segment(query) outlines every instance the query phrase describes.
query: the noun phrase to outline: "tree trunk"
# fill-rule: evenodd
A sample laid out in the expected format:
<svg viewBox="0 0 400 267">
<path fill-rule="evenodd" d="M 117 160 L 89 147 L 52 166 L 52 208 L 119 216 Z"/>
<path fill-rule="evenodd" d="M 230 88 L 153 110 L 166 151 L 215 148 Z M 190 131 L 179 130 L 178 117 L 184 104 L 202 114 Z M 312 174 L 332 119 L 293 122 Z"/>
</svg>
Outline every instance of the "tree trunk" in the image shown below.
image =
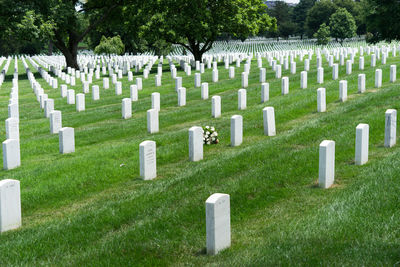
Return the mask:
<svg viewBox="0 0 400 267">
<path fill-rule="evenodd" d="M 63 53 L 63 56 L 64 54 L 66 60 L 67 66 L 68 67 L 75 68 L 73 69 L 78 70 L 79 68 L 77 61 L 77 43 L 74 48 L 69 48 L 67 53 Z"/>
</svg>

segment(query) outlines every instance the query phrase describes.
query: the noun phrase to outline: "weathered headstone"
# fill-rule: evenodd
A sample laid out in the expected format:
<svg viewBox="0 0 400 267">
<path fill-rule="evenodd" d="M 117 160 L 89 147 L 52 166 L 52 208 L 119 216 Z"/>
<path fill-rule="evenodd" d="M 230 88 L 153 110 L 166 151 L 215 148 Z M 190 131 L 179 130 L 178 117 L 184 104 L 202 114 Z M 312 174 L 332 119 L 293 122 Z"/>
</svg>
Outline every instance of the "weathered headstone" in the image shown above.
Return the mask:
<svg viewBox="0 0 400 267">
<path fill-rule="evenodd" d="M 64 98 L 67 96 L 67 85 L 63 84 L 62 86 L 61 84 L 60 91 L 61 97 Z"/>
<path fill-rule="evenodd" d="M 330 140 L 325 140 L 320 144 L 319 149 L 319 186 L 323 188 L 328 188 L 334 183 L 335 163 L 335 142 Z"/>
<path fill-rule="evenodd" d="M 152 141 L 145 141 L 141 143 L 140 143 L 139 147 L 140 167 L 140 176 L 145 180 L 151 180 L 155 178 L 156 178 L 157 174 L 156 167 L 156 142 Z"/>
</svg>

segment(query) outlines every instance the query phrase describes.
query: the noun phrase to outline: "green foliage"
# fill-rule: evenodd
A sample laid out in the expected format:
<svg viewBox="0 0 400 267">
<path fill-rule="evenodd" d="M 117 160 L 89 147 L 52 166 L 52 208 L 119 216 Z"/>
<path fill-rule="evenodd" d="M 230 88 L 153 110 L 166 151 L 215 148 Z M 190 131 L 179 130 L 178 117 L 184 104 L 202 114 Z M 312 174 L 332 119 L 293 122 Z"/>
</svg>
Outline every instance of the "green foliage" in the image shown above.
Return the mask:
<svg viewBox="0 0 400 267">
<path fill-rule="evenodd" d="M 273 7 L 269 9 L 268 10 L 268 15 L 276 19 L 277 23 L 277 30 L 272 32 L 272 36 L 277 37 L 275 36 L 280 37 L 287 38 L 291 35 L 294 35 L 296 31 L 296 24 L 292 21 L 293 8 L 291 7 L 286 3 L 282 1 L 277 1 Z"/>
<path fill-rule="evenodd" d="M 320 27 L 320 25 L 324 23 L 329 26 L 329 19 L 334 12 L 336 11 L 336 7 L 331 0 L 320 0 L 322 1 L 317 1 L 314 5 L 308 12 L 307 19 L 306 17 L 307 34 L 310 38 L 313 34 L 317 32 L 317 31 Z"/>
<path fill-rule="evenodd" d="M 362 2 L 363 4 L 363 13 L 365 14 L 366 30 L 372 34 L 372 37 L 368 41 L 375 43 L 384 40 L 389 41 L 396 40 L 400 40 L 400 2 L 396 0 L 387 0 L 383 1 L 379 0 L 366 0 Z"/>
<path fill-rule="evenodd" d="M 235 38 L 244 39 L 257 33 L 263 31 L 276 27 L 275 20 L 270 18 L 266 13 L 267 6 L 260 0 L 199 0 L 195 1 L 179 0 L 150 0 L 143 3 L 144 25 L 140 26 L 141 31 L 140 38 L 145 38 L 150 44 L 161 38 L 169 43 L 182 45 L 192 53 L 197 60 L 201 59 L 202 54 L 210 49 L 217 37 L 224 33 L 228 33 Z M 131 12 L 138 12 L 134 7 Z"/>
<path fill-rule="evenodd" d="M 331 32 L 330 31 L 330 27 L 324 23 L 322 24 L 321 24 L 319 29 L 318 30 L 314 35 L 315 38 L 317 38 L 317 44 L 320 45 L 326 45 L 329 43 L 330 39 Z"/>
<path fill-rule="evenodd" d="M 356 33 L 356 25 L 353 16 L 344 8 L 338 8 L 338 10 L 333 14 L 332 15 L 330 19 L 330 23 L 331 37 L 339 39 L 340 43 L 342 44 L 345 39 L 353 37 Z"/>
<path fill-rule="evenodd" d="M 300 0 L 300 2 L 294 7 L 293 12 L 293 21 L 297 24 L 296 29 L 298 34 L 302 37 L 306 34 L 306 26 L 305 24 L 307 16 L 308 11 L 312 8 L 316 1 L 317 0 Z"/>
<path fill-rule="evenodd" d="M 110 54 L 121 55 L 125 52 L 125 47 L 121 40 L 120 36 L 116 36 L 107 38 L 103 35 L 102 38 L 98 46 L 97 45 L 94 51 L 97 54 Z"/>
</svg>

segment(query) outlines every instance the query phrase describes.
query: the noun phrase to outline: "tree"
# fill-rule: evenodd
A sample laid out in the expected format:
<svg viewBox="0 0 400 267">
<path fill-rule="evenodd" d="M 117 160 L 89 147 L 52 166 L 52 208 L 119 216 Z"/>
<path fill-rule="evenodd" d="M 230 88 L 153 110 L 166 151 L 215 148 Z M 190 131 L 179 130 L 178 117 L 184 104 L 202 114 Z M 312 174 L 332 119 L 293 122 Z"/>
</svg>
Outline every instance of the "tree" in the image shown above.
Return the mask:
<svg viewBox="0 0 400 267">
<path fill-rule="evenodd" d="M 203 54 L 210 49 L 217 37 L 224 33 L 228 33 L 234 38 L 244 39 L 261 31 L 276 27 L 275 20 L 270 18 L 266 13 L 267 6 L 260 0 L 198 0 L 194 1 L 180 0 L 149 0 L 144 2 L 144 14 L 150 14 L 149 18 L 145 24 L 141 27 L 141 38 L 145 38 L 150 44 L 161 38 L 170 44 L 179 44 L 191 52 L 196 60 L 201 60 Z"/>
<path fill-rule="evenodd" d="M 119 35 L 116 36 L 111 38 L 112 37 L 107 38 L 103 35 L 102 38 L 98 46 L 97 45 L 94 52 L 97 54 L 112 54 L 121 55 L 125 52 L 125 47 Z"/>
<path fill-rule="evenodd" d="M 367 31 L 371 34 L 371 38 L 367 41 L 375 43 L 384 40 L 390 42 L 393 40 L 400 40 L 400 2 L 396 0 L 366 0 L 363 10 L 364 14 L 366 14 L 366 19 L 365 19 Z"/>
<path fill-rule="evenodd" d="M 339 39 L 340 44 L 342 45 L 344 40 L 347 38 L 349 38 L 353 37 L 356 33 L 356 26 L 355 21 L 352 15 L 344 8 L 338 8 L 338 9 L 330 18 L 330 24 L 331 36 L 334 38 Z"/>
<path fill-rule="evenodd" d="M 29 35 L 38 35 L 49 40 L 62 52 L 65 57 L 67 65 L 74 68 L 78 68 L 77 59 L 78 44 L 86 37 L 88 33 L 94 30 L 101 23 L 105 22 L 110 15 L 122 7 L 124 0 L 106 1 L 108 0 L 32 0 L 28 1 L 24 0 L 15 0 L 12 4 L 27 10 L 26 16 L 30 16 L 33 20 L 31 24 L 37 26 Z"/>
<path fill-rule="evenodd" d="M 328 26 L 324 23 L 322 24 L 321 24 L 319 29 L 318 30 L 314 35 L 315 38 L 317 38 L 317 44 L 320 45 L 326 45 L 329 43 L 330 39 L 330 30 L 329 26 Z"/>
<path fill-rule="evenodd" d="M 306 34 L 306 26 L 305 24 L 307 16 L 308 11 L 313 7 L 316 1 L 317 0 L 300 0 L 300 2 L 294 7 L 293 12 L 293 21 L 298 25 L 296 26 L 297 32 L 302 39 L 305 34 Z"/>
<path fill-rule="evenodd" d="M 331 0 L 320 0 L 322 1 L 317 1 L 314 5 L 308 12 L 306 20 L 307 31 L 307 35 L 310 37 L 319 29 L 321 24 L 325 23 L 327 26 L 329 23 L 329 19 L 332 14 L 336 11 L 336 7 Z"/>
<path fill-rule="evenodd" d="M 291 7 L 286 3 L 282 1 L 276 1 L 274 6 L 272 8 L 268 9 L 268 15 L 269 15 L 277 20 L 277 28 L 276 35 L 280 37 L 287 38 L 291 35 L 294 35 L 296 31 L 296 25 L 292 20 L 292 15 L 293 11 Z"/>
</svg>

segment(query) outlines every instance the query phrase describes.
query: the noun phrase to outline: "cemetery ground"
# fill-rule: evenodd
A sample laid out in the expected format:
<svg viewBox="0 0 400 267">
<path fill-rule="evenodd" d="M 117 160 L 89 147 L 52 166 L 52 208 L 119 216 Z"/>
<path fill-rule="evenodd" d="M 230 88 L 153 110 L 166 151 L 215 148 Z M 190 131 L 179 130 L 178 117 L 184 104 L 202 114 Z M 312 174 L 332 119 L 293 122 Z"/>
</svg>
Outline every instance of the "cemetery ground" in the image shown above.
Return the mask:
<svg viewBox="0 0 400 267">
<path fill-rule="evenodd" d="M 58 134 L 50 134 L 49 123 L 35 98 L 22 63 L 19 59 L 19 99 L 21 154 L 21 168 L 0 172 L 1 179 L 15 179 L 21 181 L 22 227 L 0 235 L 0 265 L 70 265 L 85 266 L 120 265 L 250 265 L 393 265 L 399 261 L 400 216 L 399 209 L 400 183 L 400 147 L 384 148 L 385 114 L 386 109 L 400 109 L 400 82 L 389 83 L 390 64 L 400 65 L 399 57 L 389 57 L 385 66 L 378 60 L 375 68 L 369 66 L 370 56 L 365 55 L 365 71 L 358 70 L 358 56 L 354 61 L 352 74 L 346 75 L 345 66 L 339 66 L 339 79 L 332 81 L 332 70 L 324 59 L 324 84 L 317 84 L 316 59 L 311 60 L 307 89 L 300 89 L 300 71 L 304 69 L 303 63 L 297 59 L 297 73 L 292 74 L 282 68 L 282 76 L 289 76 L 290 90 L 289 95 L 281 96 L 281 83 L 264 58 L 263 65 L 267 70 L 267 81 L 270 85 L 270 100 L 264 103 L 260 101 L 261 86 L 256 60 L 252 61 L 247 92 L 247 110 L 238 110 L 238 91 L 241 87 L 241 73 L 244 67 L 235 68 L 235 79 L 229 79 L 228 72 L 220 62 L 218 83 L 211 82 L 211 69 L 207 69 L 200 79 L 209 83 L 209 100 L 201 100 L 199 88 L 194 88 L 194 70 L 189 77 L 179 69 L 178 76 L 183 77 L 183 85 L 187 90 L 187 106 L 178 107 L 174 81 L 165 62 L 161 88 L 154 85 L 155 65 L 148 79 L 143 79 L 143 90 L 139 92 L 139 100 L 132 103 L 132 119 L 123 120 L 121 116 L 121 99 L 129 96 L 129 83 L 125 75 L 122 81 L 122 95 L 116 97 L 113 83 L 106 91 L 102 86 L 102 79 L 93 81 L 100 86 L 100 100 L 93 101 L 90 93 L 86 95 L 86 111 L 78 112 L 61 97 L 59 89 L 51 89 L 27 60 L 31 70 L 54 103 L 55 109 L 62 111 L 62 125 L 75 128 L 75 153 L 60 155 Z M 230 194 L 232 246 L 215 256 L 206 255 L 205 199 L 216 192 Z M 204 146 L 204 161 L 188 162 L 188 128 L 195 126 L 216 126 L 220 139 L 219 145 Z M 335 185 L 326 191 L 318 187 L 318 146 L 325 139 L 336 141 Z M 149 181 L 139 179 L 139 144 L 146 140 L 155 140 L 157 145 L 157 179 Z M 359 123 L 367 123 L 370 127 L 368 164 L 361 166 L 354 165 L 355 129 Z M 153 92 L 161 93 L 160 133 L 148 134 L 146 124 L 146 111 L 152 107 L 150 97 Z M 243 116 L 243 143 L 237 147 L 230 147 L 230 117 L 237 114 Z M 0 89 L 0 117 L 6 119 L 13 70 L 12 63 L 5 81 Z M 267 106 L 275 107 L 276 137 L 264 136 L 262 109 Z M 320 86 L 326 88 L 327 112 L 317 114 L 317 90 Z M 211 98 L 214 94 L 221 96 L 222 118 L 211 118 Z M 343 103 L 339 101 L 339 80 L 348 80 L 349 99 Z M 366 73 L 366 93 L 357 93 L 357 75 Z M 376 67 L 382 69 L 382 88 L 374 87 Z M 82 83 L 77 79 L 77 85 L 69 88 L 82 93 Z M 0 126 L 0 133 L 5 141 L 5 128 Z"/>
</svg>

